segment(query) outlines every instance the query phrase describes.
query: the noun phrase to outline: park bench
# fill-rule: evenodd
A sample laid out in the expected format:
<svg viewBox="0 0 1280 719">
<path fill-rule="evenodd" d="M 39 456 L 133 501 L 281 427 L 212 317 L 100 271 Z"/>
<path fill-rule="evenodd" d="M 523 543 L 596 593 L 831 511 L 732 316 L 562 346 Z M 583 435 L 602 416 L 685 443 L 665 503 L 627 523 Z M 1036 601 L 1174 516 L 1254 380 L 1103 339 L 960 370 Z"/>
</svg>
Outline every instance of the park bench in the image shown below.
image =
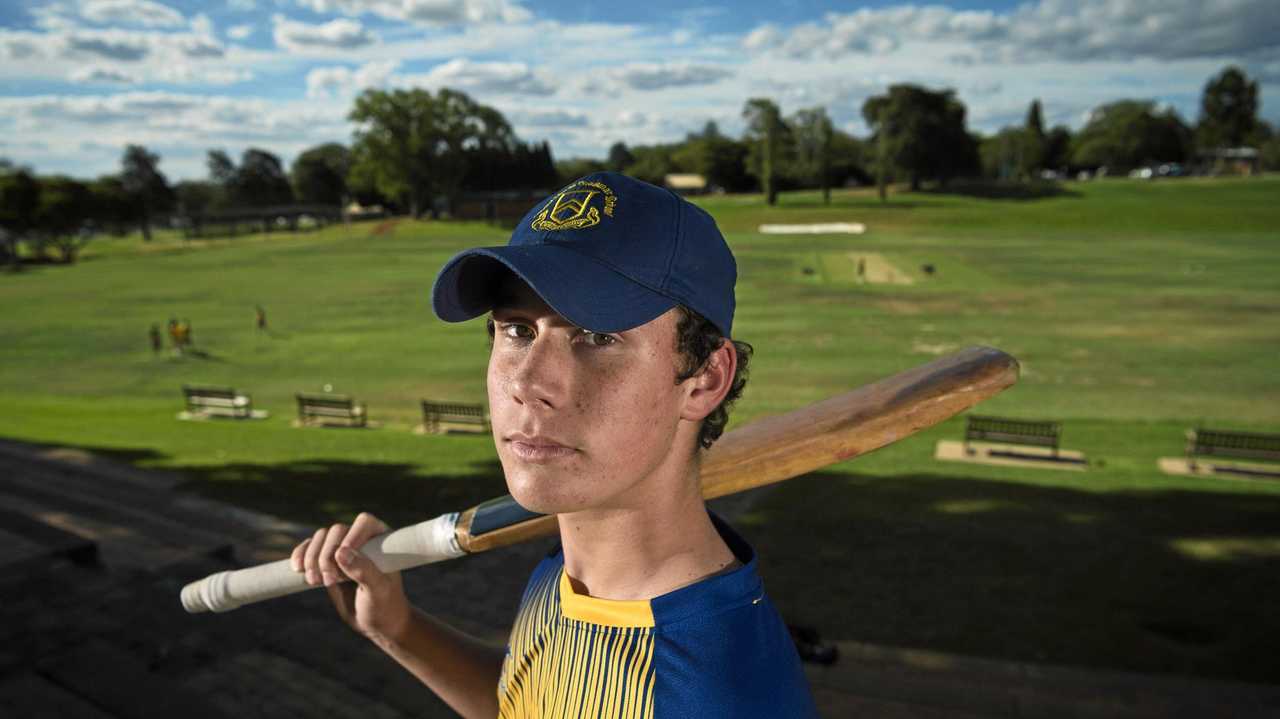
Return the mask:
<svg viewBox="0 0 1280 719">
<path fill-rule="evenodd" d="M 456 427 L 461 430 L 487 433 L 490 429 L 489 418 L 483 405 L 475 404 L 453 403 L 422 400 L 423 422 L 423 430 L 430 433 L 445 433 Z"/>
<path fill-rule="evenodd" d="M 236 418 L 251 418 L 255 416 L 252 409 L 250 397 L 236 392 L 233 388 L 227 387 L 200 386 L 184 385 L 183 390 L 188 414 L 195 416 L 218 416 Z"/>
<path fill-rule="evenodd" d="M 1280 461 L 1280 435 L 1259 433 L 1198 429 L 1187 430 L 1186 456 L 1189 464 L 1193 469 L 1196 465 L 1195 457 L 1223 457 L 1237 459 L 1256 459 Z"/>
<path fill-rule="evenodd" d="M 360 427 L 366 426 L 366 409 L 364 404 L 356 402 L 352 397 L 332 394 L 312 395 L 298 393 L 296 397 L 298 406 L 299 422 L 304 425 L 313 424 L 327 425 L 332 424 L 339 424 L 343 426 Z"/>
<path fill-rule="evenodd" d="M 969 446 L 970 441 L 990 441 L 1031 446 L 1051 447 L 1055 459 L 1058 455 L 1060 430 L 1060 423 L 1051 421 L 1034 421 L 984 416 L 969 415 L 966 427 L 964 443 L 966 453 L 973 454 Z"/>
</svg>

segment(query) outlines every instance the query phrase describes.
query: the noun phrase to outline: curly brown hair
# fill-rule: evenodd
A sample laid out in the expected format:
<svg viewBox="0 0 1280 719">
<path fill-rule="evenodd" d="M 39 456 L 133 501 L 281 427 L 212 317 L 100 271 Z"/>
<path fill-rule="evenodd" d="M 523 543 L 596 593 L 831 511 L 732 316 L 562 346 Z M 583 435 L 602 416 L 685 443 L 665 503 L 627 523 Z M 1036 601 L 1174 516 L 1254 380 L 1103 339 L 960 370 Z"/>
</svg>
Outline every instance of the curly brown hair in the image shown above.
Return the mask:
<svg viewBox="0 0 1280 719">
<path fill-rule="evenodd" d="M 729 412 L 734 402 L 741 396 L 748 379 L 748 366 L 754 350 L 750 344 L 736 340 L 727 340 L 711 322 L 696 312 L 682 305 L 677 305 L 680 316 L 676 331 L 676 348 L 684 363 L 678 370 L 674 380 L 678 384 L 696 375 L 703 368 L 713 352 L 720 348 L 725 341 L 732 342 L 737 354 L 737 364 L 729 392 L 721 403 L 703 421 L 698 438 L 698 445 L 703 449 L 709 448 L 722 434 L 727 424 Z"/>
</svg>

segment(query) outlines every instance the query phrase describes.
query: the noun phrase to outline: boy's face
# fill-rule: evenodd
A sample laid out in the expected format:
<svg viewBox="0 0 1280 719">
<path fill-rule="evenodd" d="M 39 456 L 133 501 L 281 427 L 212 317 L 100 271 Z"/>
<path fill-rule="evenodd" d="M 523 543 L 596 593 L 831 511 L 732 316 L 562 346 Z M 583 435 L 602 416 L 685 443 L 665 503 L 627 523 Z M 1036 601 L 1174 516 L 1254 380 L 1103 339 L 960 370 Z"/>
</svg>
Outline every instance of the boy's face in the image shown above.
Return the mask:
<svg viewBox="0 0 1280 719">
<path fill-rule="evenodd" d="M 677 314 L 675 309 L 640 327 L 620 333 L 596 334 L 578 328 L 556 313 L 524 283 L 511 280 L 493 312 L 495 334 L 487 374 L 490 411 L 496 446 L 511 494 L 524 508 L 543 513 L 564 513 L 588 509 L 626 508 L 642 494 L 628 491 L 665 462 L 676 461 L 671 448 L 687 393 L 684 385 L 674 383 L 678 359 L 675 345 Z"/>
</svg>

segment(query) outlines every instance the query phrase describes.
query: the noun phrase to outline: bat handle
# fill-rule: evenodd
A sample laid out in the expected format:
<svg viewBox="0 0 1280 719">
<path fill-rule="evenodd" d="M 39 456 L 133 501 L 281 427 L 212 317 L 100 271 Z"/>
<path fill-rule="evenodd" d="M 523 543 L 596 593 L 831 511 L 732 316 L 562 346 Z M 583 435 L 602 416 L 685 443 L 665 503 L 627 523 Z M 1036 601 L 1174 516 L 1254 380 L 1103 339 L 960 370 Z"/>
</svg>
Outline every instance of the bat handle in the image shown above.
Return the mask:
<svg viewBox="0 0 1280 719">
<path fill-rule="evenodd" d="M 252 603 L 295 593 L 314 588 L 306 582 L 304 574 L 293 570 L 289 558 L 248 568 L 219 572 L 187 585 L 181 590 L 181 603 L 188 613 L 198 613 L 207 611 L 224 612 Z M 458 513 L 454 512 L 371 538 L 360 550 L 383 572 L 393 572 L 461 556 L 466 553 L 458 544 L 455 534 Z"/>
</svg>

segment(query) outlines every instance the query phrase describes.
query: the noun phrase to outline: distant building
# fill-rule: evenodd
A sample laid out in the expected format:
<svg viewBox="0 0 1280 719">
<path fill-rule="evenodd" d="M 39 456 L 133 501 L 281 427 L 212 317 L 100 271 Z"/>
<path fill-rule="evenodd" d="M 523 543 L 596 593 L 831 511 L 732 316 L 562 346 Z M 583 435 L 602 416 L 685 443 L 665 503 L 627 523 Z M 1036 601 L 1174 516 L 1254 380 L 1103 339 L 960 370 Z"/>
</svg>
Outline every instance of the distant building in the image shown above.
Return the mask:
<svg viewBox="0 0 1280 719">
<path fill-rule="evenodd" d="M 387 213 L 381 205 L 361 205 L 359 202 L 353 201 L 343 209 L 344 214 L 348 220 L 354 220 L 378 218 L 384 217 Z"/>
<path fill-rule="evenodd" d="M 1197 152 L 1197 174 L 1253 176 L 1261 173 L 1261 159 L 1259 150 L 1252 147 L 1238 147 L 1234 148 L 1218 148 Z"/>
<path fill-rule="evenodd" d="M 701 174 L 684 174 L 675 173 L 664 176 L 664 186 L 682 195 L 701 194 L 707 192 L 707 179 Z"/>
</svg>

